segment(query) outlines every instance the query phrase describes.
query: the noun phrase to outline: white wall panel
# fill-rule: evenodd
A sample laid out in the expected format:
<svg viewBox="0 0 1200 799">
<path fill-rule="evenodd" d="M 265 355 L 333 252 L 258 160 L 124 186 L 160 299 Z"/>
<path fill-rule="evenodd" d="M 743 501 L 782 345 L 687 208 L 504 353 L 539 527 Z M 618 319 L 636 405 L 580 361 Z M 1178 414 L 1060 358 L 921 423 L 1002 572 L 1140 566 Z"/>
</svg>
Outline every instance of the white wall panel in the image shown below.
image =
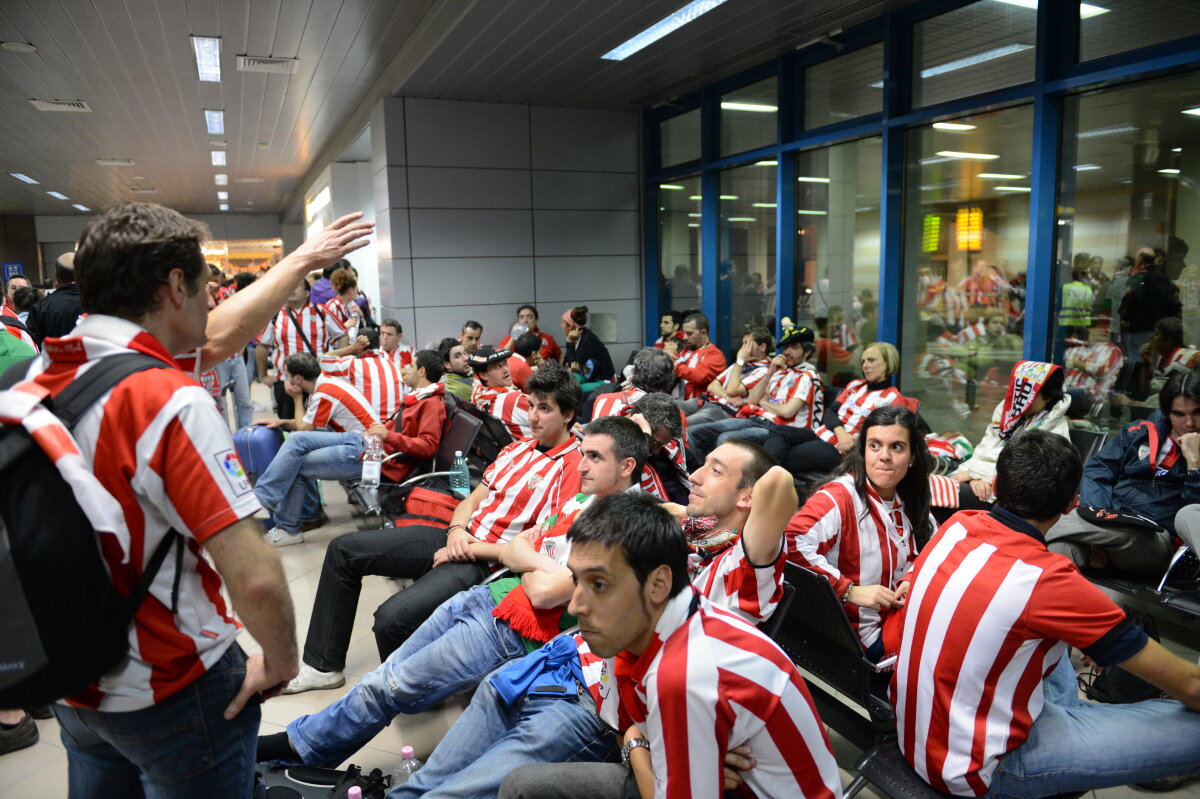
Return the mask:
<svg viewBox="0 0 1200 799">
<path fill-rule="evenodd" d="M 535 259 L 535 273 L 538 297 L 541 302 L 573 302 L 581 298 L 584 303 L 588 298 L 605 299 L 640 299 L 642 290 L 640 274 L 640 259 L 636 256 L 570 256 L 566 257 L 539 257 Z"/>
<path fill-rule="evenodd" d="M 564 172 L 557 171 L 533 171 L 533 209 L 568 210 L 572 209 L 593 210 L 623 210 L 636 211 L 638 207 L 638 179 L 635 173 Z"/>
<path fill-rule="evenodd" d="M 460 257 L 525 256 L 532 255 L 531 211 L 525 210 L 483 210 L 413 209 L 409 212 L 413 257 Z"/>
<path fill-rule="evenodd" d="M 640 250 L 638 215 L 635 211 L 564 211 L 538 210 L 534 213 L 535 241 L 535 251 L 538 256 L 589 255 L 637 255 Z"/>
<path fill-rule="evenodd" d="M 531 137 L 534 169 L 581 169 L 618 172 L 634 172 L 638 171 L 637 115 L 627 113 L 579 109 L 532 107 L 531 112 Z"/>
<path fill-rule="evenodd" d="M 435 167 L 409 167 L 408 172 L 408 200 L 411 208 L 502 209 L 527 209 L 531 207 L 531 173 L 527 170 Z"/>
</svg>

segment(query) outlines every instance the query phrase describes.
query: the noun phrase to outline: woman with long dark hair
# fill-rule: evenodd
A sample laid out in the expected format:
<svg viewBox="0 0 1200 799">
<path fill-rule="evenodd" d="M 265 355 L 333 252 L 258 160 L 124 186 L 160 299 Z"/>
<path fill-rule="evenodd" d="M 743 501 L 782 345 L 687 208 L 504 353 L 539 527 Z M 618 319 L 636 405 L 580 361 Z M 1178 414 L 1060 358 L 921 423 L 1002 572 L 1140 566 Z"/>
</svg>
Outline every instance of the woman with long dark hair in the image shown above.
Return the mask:
<svg viewBox="0 0 1200 799">
<path fill-rule="evenodd" d="M 881 619 L 890 608 L 902 606 L 909 585 L 901 581 L 916 555 L 915 541 L 927 539 L 935 527 L 929 512 L 929 456 L 923 437 L 918 430 L 916 414 L 901 406 L 883 406 L 872 411 L 864 421 L 856 443 L 825 484 L 818 489 L 791 520 L 785 531 L 789 560 L 827 578 L 839 596 L 869 658 L 876 661 L 882 656 Z"/>
</svg>

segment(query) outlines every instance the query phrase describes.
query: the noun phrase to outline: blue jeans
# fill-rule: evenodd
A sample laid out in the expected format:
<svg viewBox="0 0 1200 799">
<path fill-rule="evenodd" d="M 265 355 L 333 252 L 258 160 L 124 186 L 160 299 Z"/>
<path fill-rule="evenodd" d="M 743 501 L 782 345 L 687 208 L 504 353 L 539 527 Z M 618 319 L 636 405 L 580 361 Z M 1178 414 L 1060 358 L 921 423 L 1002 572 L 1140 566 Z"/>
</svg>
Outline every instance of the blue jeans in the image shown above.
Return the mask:
<svg viewBox="0 0 1200 799">
<path fill-rule="evenodd" d="M 303 431 L 290 434 L 263 474 L 259 477 L 254 490 L 259 501 L 273 516 L 276 526 L 293 533 L 298 532 L 305 509 L 305 499 L 309 481 L 316 479 L 350 480 L 361 475 L 362 465 L 360 459 L 363 449 L 362 433 L 342 433 L 315 431 Z"/>
<path fill-rule="evenodd" d="M 296 719 L 287 728 L 291 744 L 306 765 L 335 767 L 367 743 L 398 714 L 414 714 L 427 710 L 455 693 L 477 686 L 487 675 L 509 661 L 526 655 L 522 638 L 505 623 L 491 614 L 495 606 L 487 586 L 474 586 L 442 604 L 424 624 L 379 667 L 363 677 L 351 691 L 321 712 Z"/>
<path fill-rule="evenodd" d="M 726 441 L 735 439 L 749 441 L 761 445 L 775 426 L 772 422 L 756 417 L 754 418 L 732 418 L 690 426 L 687 434 L 692 446 L 701 456 L 705 456 Z"/>
<path fill-rule="evenodd" d="M 613 760 L 619 750 L 615 733 L 597 717 L 590 698 L 529 697 L 510 707 L 502 701 L 489 680 L 485 680 L 462 715 L 443 738 L 425 765 L 404 784 L 390 789 L 386 799 L 405 799 L 423 796 L 462 799 L 491 799 L 496 796 L 505 777 L 515 768 L 530 763 L 600 762 Z"/>
<path fill-rule="evenodd" d="M 1045 706 L 1031 728 L 1028 740 L 1000 758 L 987 795 L 999 799 L 1025 799 L 1123 785 L 1200 772 L 1200 715 L 1171 700 L 1152 700 L 1122 705 L 1087 702 L 1079 699 L 1074 671 L 1066 656 L 1043 682 Z"/>
<path fill-rule="evenodd" d="M 223 721 L 222 712 L 239 690 L 245 676 L 245 657 L 236 643 L 206 673 L 190 685 L 150 708 L 127 712 L 105 712 L 75 708 L 60 704 L 52 706 L 61 729 L 61 738 L 68 753 L 70 799 L 122 799 L 145 796 L 155 799 L 207 799 L 211 797 L 245 797 L 252 796 L 257 738 L 261 715 L 259 704 L 253 699 L 233 722 Z"/>
<path fill-rule="evenodd" d="M 253 419 L 253 405 L 251 399 L 245 361 L 240 353 L 216 365 L 216 371 L 221 392 L 220 398 L 223 403 L 224 391 L 227 387 L 232 389 L 235 405 L 237 425 L 238 430 L 252 423 Z"/>
</svg>

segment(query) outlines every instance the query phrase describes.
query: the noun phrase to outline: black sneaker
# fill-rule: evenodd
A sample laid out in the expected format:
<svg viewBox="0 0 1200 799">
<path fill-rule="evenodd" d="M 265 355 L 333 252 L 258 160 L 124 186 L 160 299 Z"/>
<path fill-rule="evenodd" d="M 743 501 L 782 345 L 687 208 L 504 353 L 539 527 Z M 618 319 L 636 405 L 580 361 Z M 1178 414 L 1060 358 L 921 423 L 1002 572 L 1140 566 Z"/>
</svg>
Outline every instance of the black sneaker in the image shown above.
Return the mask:
<svg viewBox="0 0 1200 799">
<path fill-rule="evenodd" d="M 330 519 L 322 509 L 320 515 L 316 519 L 302 520 L 300 524 L 300 532 L 308 532 L 319 528 L 330 523 Z"/>
<path fill-rule="evenodd" d="M 0 755 L 30 747 L 37 743 L 39 739 L 39 734 L 37 726 L 29 715 L 25 714 L 19 723 L 11 727 L 0 726 Z"/>
<path fill-rule="evenodd" d="M 1151 781 L 1135 784 L 1131 786 L 1137 790 L 1151 792 L 1168 792 L 1175 791 L 1195 781 L 1200 780 L 1200 775 L 1187 775 L 1181 776 L 1169 777 Z"/>
</svg>

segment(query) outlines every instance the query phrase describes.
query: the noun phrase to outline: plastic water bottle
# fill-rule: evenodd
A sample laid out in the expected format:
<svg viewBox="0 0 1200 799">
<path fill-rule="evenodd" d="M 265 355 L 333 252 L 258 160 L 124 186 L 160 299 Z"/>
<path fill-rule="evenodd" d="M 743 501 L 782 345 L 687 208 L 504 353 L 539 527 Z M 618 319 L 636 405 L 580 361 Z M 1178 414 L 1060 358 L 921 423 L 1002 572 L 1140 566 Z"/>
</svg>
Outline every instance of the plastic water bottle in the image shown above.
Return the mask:
<svg viewBox="0 0 1200 799">
<path fill-rule="evenodd" d="M 450 484 L 452 492 L 460 498 L 465 498 L 470 492 L 470 477 L 467 462 L 461 451 L 456 451 L 452 469 L 453 474 L 450 477 Z"/>
<path fill-rule="evenodd" d="M 377 490 L 380 484 L 381 464 L 384 457 L 381 438 L 377 435 L 364 434 L 364 450 L 360 486 L 365 490 L 372 491 Z"/>
<path fill-rule="evenodd" d="M 412 774 L 422 767 L 423 763 L 415 757 L 413 746 L 404 746 L 401 753 L 402 759 L 392 772 L 391 779 L 392 788 L 408 781 Z"/>
<path fill-rule="evenodd" d="M 362 799 L 362 791 L 361 787 L 357 786 L 351 786 L 347 791 L 347 799 Z"/>
</svg>

